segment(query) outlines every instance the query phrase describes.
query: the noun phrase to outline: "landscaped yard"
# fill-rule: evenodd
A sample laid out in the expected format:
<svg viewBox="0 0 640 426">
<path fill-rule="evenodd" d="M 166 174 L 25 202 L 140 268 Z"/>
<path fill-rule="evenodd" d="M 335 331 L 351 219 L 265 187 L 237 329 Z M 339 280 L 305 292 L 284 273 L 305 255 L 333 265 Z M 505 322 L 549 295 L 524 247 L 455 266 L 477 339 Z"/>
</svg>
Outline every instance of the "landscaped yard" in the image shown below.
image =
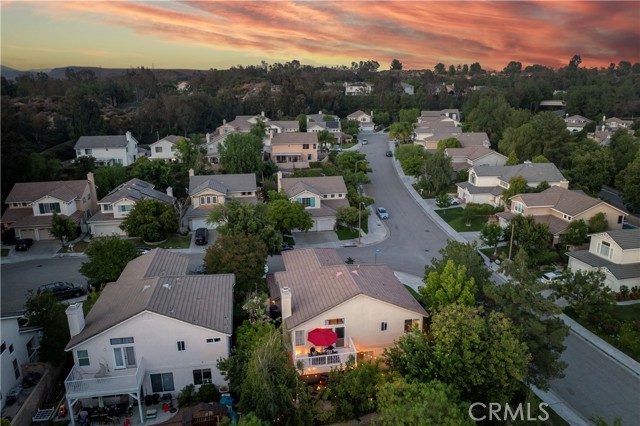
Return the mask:
<svg viewBox="0 0 640 426">
<path fill-rule="evenodd" d="M 357 230 L 351 230 L 351 229 L 341 225 L 337 225 L 337 227 L 336 232 L 339 239 L 340 240 L 346 240 L 358 238 L 358 234 Z"/>
<path fill-rule="evenodd" d="M 84 241 L 79 241 L 72 244 L 67 244 L 67 246 L 65 247 L 61 247 L 58 251 L 57 253 L 61 254 L 66 253 L 83 253 L 87 248 L 89 244 L 88 242 Z"/>
<path fill-rule="evenodd" d="M 146 244 L 139 239 L 134 239 L 137 247 L 147 247 L 152 249 L 158 247 L 166 249 L 182 249 L 190 247 L 191 239 L 191 234 L 183 235 L 178 234 L 174 234 L 169 236 L 166 241 L 161 244 L 157 245 L 152 245 Z"/>
<path fill-rule="evenodd" d="M 463 214 L 463 207 L 455 207 L 446 209 L 436 210 L 436 213 L 442 217 L 456 232 L 465 232 L 480 231 L 483 224 L 487 222 L 488 215 L 472 216 L 470 220 L 470 225 L 466 226 Z"/>
<path fill-rule="evenodd" d="M 633 304 L 631 305 L 615 305 L 599 306 L 598 311 L 591 315 L 590 320 L 581 320 L 577 315 L 570 307 L 564 309 L 564 313 L 601 338 L 636 360 L 640 362 L 640 304 Z"/>
</svg>

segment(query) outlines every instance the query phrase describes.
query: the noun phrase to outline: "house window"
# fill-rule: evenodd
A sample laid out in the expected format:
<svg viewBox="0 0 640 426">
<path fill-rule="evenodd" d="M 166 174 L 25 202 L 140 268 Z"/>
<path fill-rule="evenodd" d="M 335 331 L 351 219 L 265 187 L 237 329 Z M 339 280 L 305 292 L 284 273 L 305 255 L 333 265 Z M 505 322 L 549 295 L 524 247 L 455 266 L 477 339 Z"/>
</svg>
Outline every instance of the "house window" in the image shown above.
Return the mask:
<svg viewBox="0 0 640 426">
<path fill-rule="evenodd" d="M 61 212 L 60 205 L 59 203 L 39 203 L 39 210 L 40 214 L 60 213 Z"/>
<path fill-rule="evenodd" d="M 420 320 L 418 319 L 408 319 L 404 321 L 404 331 L 406 332 L 412 329 L 412 328 L 419 327 L 420 323 Z"/>
<path fill-rule="evenodd" d="M 304 346 L 305 344 L 305 331 L 303 330 L 296 330 L 295 333 L 295 339 L 294 337 L 295 342 L 295 346 Z"/>
<path fill-rule="evenodd" d="M 129 344 L 134 343 L 134 338 L 132 337 L 126 337 L 124 338 L 114 338 L 110 339 L 110 344 L 112 345 Z"/>
<path fill-rule="evenodd" d="M 193 375 L 194 385 L 199 385 L 212 383 L 212 378 L 211 369 L 199 369 L 197 370 L 193 370 Z"/>
<path fill-rule="evenodd" d="M 326 194 L 324 194 L 323 197 L 325 199 L 329 196 Z"/>
<path fill-rule="evenodd" d="M 173 378 L 173 373 L 161 373 L 159 374 L 150 374 L 150 376 L 152 387 L 152 392 L 156 393 L 160 393 L 167 392 L 175 390 Z"/>
<path fill-rule="evenodd" d="M 620 215 L 619 214 L 617 222 L 618 224 L 622 224 L 623 222 L 623 217 L 624 216 Z"/>
<path fill-rule="evenodd" d="M 313 149 L 317 149 L 317 144 L 313 144 L 312 147 L 313 145 Z"/>
<path fill-rule="evenodd" d="M 89 356 L 88 354 L 88 350 L 78 350 L 76 353 L 78 364 L 80 366 L 89 366 L 90 364 Z"/>
<path fill-rule="evenodd" d="M 313 159 L 313 154 L 308 154 L 307 159 L 308 161 L 312 161 Z"/>
<path fill-rule="evenodd" d="M 91 156 L 92 154 L 92 149 L 85 149 L 85 155 Z"/>
<path fill-rule="evenodd" d="M 302 149 L 306 149 L 305 150 L 309 149 L 309 144 L 303 144 L 302 147 Z"/>
<path fill-rule="evenodd" d="M 514 211 L 518 213 L 523 214 L 524 210 L 523 204 L 519 202 L 515 202 L 513 208 Z"/>
<path fill-rule="evenodd" d="M 13 367 L 14 371 L 15 378 L 16 380 L 20 378 L 20 371 L 17 360 L 15 358 L 12 362 Z"/>
<path fill-rule="evenodd" d="M 386 331 L 388 327 L 388 326 L 387 322 L 381 322 L 381 325 L 380 330 L 382 331 Z"/>
<path fill-rule="evenodd" d="M 572 216 L 564 214 L 563 213 L 563 218 L 568 221 L 571 221 L 572 220 Z"/>
<path fill-rule="evenodd" d="M 217 196 L 201 196 L 200 199 L 200 205 L 206 205 L 217 204 Z"/>
<path fill-rule="evenodd" d="M 77 157 L 78 156 L 82 156 L 82 150 L 76 150 Z"/>
<path fill-rule="evenodd" d="M 9 349 L 9 353 L 13 353 L 14 352 L 14 348 L 13 344 L 10 344 Z"/>
<path fill-rule="evenodd" d="M 131 211 L 133 209 L 134 205 L 119 205 L 118 208 L 118 212 L 120 212 L 122 213 Z"/>
<path fill-rule="evenodd" d="M 469 178 L 469 182 L 475 185 L 476 181 L 476 177 L 475 173 L 471 172 L 473 173 L 470 173 Z"/>
<path fill-rule="evenodd" d="M 217 337 L 215 338 L 208 338 L 206 339 L 206 343 L 209 344 L 220 342 L 221 340 L 221 339 Z"/>
<path fill-rule="evenodd" d="M 610 246 L 610 243 L 604 241 L 599 244 L 598 249 L 598 253 L 603 257 L 607 258 L 611 258 L 613 254 L 613 250 Z"/>
<path fill-rule="evenodd" d="M 113 211 L 113 205 L 109 204 L 105 204 L 104 206 L 103 204 L 103 211 Z"/>
<path fill-rule="evenodd" d="M 158 146 L 159 147 L 155 147 L 155 152 L 158 153 L 162 153 L 162 147 Z"/>
<path fill-rule="evenodd" d="M 178 351 L 185 351 L 185 342 L 183 341 L 178 341 L 177 344 Z"/>
<path fill-rule="evenodd" d="M 335 194 L 331 194 L 331 198 L 335 198 Z"/>
<path fill-rule="evenodd" d="M 315 198 L 311 197 L 307 197 L 305 198 L 297 198 L 297 202 L 302 204 L 305 208 L 310 207 L 315 207 Z"/>
<path fill-rule="evenodd" d="M 344 318 L 339 318 L 337 319 L 333 319 L 325 320 L 325 325 L 335 325 L 344 324 Z"/>
<path fill-rule="evenodd" d="M 501 180 L 500 179 L 499 184 L 500 186 L 504 188 L 509 188 L 509 183 Z"/>
<path fill-rule="evenodd" d="M 0 347 L 0 353 L 3 353 L 6 349 L 6 343 L 4 342 L 3 341 Z"/>
</svg>

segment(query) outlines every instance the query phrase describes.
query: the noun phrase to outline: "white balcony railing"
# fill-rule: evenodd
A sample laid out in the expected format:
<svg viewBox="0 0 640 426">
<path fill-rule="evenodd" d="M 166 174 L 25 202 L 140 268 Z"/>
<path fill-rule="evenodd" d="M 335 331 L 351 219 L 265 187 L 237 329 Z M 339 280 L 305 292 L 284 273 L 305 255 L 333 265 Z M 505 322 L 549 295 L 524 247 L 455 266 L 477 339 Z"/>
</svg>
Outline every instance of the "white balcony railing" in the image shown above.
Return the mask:
<svg viewBox="0 0 640 426">
<path fill-rule="evenodd" d="M 134 393 L 139 390 L 145 375 L 145 370 L 144 359 L 142 358 L 137 361 L 137 369 L 132 369 L 114 370 L 107 372 L 105 376 L 101 377 L 96 377 L 97 375 L 102 376 L 99 372 L 88 372 L 86 367 L 82 367 L 74 366 L 65 380 L 66 393 L 68 398 L 83 398 L 126 393 Z"/>
<path fill-rule="evenodd" d="M 327 372 L 334 368 L 345 364 L 351 358 L 357 362 L 357 350 L 350 336 L 348 339 L 349 346 L 345 347 L 335 348 L 331 354 L 321 354 L 310 356 L 308 355 L 309 348 L 297 349 L 304 351 L 301 353 L 294 352 L 294 364 L 297 368 L 301 368 L 304 375 L 314 374 Z"/>
</svg>

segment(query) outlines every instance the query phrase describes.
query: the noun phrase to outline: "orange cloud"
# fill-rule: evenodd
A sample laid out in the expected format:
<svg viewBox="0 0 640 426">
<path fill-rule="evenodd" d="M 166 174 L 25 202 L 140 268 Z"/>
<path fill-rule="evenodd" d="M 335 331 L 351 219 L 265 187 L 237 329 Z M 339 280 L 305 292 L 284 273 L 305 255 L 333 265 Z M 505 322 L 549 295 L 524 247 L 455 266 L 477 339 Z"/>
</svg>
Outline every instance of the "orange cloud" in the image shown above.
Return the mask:
<svg viewBox="0 0 640 426">
<path fill-rule="evenodd" d="M 297 59 L 302 62 L 314 58 L 333 58 L 333 65 L 366 59 L 376 59 L 384 66 L 394 58 L 400 59 L 407 68 L 431 68 L 438 62 L 458 64 L 480 62 L 484 68 L 500 69 L 513 59 L 527 65 L 535 63 L 556 67 L 565 65 L 574 54 L 581 54 L 585 66 L 604 66 L 624 60 L 635 62 L 640 60 L 638 15 L 640 11 L 640 2 L 600 2 L 596 1 L 558 2 L 537 1 L 453 2 L 371 1 L 321 2 L 279 1 L 244 2 L 231 1 L 170 3 L 166 2 L 117 2 L 70 2 L 40 3 L 38 7 L 54 19 L 73 19 L 92 20 L 127 28 L 144 37 L 151 37 L 181 45 L 196 45 L 239 53 L 248 57 Z"/>
</svg>

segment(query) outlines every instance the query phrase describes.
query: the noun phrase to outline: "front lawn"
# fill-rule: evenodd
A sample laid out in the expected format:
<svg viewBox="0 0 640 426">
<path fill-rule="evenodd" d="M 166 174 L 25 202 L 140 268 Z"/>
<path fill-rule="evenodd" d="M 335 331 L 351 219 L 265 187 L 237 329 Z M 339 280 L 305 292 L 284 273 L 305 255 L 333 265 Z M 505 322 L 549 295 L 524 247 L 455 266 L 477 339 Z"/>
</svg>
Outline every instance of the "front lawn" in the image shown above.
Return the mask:
<svg viewBox="0 0 640 426">
<path fill-rule="evenodd" d="M 358 238 L 358 231 L 356 230 L 352 230 L 342 225 L 337 225 L 336 233 L 340 241 L 341 240 L 346 240 Z"/>
<path fill-rule="evenodd" d="M 636 360 L 640 362 L 640 304 L 634 304 L 630 305 L 615 305 L 597 306 L 597 311 L 591 315 L 589 319 L 585 320 L 580 319 L 573 309 L 569 307 L 565 308 L 564 313 L 576 321 L 581 325 L 610 344 Z"/>
<path fill-rule="evenodd" d="M 6 248 L 2 248 L 1 250 L 0 248 L 1 257 L 5 257 L 9 255 L 10 249 Z"/>
<path fill-rule="evenodd" d="M 487 222 L 488 215 L 480 215 L 472 216 L 468 227 L 466 224 L 463 215 L 463 207 L 455 207 L 446 209 L 436 210 L 436 213 L 442 217 L 456 232 L 465 232 L 480 231 L 483 224 Z"/>
<path fill-rule="evenodd" d="M 89 244 L 88 242 L 82 240 L 74 243 L 73 244 L 69 244 L 65 247 L 61 247 L 58 251 L 57 253 L 61 254 L 66 253 L 83 253 L 87 248 Z"/>
<path fill-rule="evenodd" d="M 346 149 L 350 148 L 356 145 L 356 143 L 343 143 L 341 146 L 343 150 Z"/>
</svg>

